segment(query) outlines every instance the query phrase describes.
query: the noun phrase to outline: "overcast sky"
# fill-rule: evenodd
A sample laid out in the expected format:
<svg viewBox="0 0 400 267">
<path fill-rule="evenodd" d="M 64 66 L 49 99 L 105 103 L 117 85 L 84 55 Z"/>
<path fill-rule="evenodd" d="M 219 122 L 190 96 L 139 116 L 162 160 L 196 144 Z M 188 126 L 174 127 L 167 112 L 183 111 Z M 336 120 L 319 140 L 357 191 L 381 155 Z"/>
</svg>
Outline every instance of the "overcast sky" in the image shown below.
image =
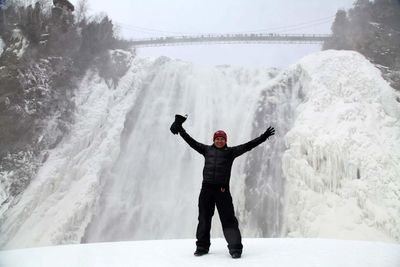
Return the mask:
<svg viewBox="0 0 400 267">
<path fill-rule="evenodd" d="M 354 0 L 218 0 L 101 0 L 89 0 L 89 14 L 105 13 L 119 26 L 123 37 L 130 38 L 145 38 L 158 36 L 206 33 L 227 33 L 255 31 L 269 33 L 330 33 L 330 26 L 338 9 L 351 9 Z M 320 50 L 320 45 L 314 44 L 216 44 L 212 45 L 195 45 L 153 48 L 139 48 L 138 55 L 156 57 L 162 55 L 194 62 L 203 65 L 213 65 L 226 64 L 250 66 L 261 66 L 286 67 L 307 54 Z M 71 0 L 74 5 L 79 0 Z"/>
</svg>

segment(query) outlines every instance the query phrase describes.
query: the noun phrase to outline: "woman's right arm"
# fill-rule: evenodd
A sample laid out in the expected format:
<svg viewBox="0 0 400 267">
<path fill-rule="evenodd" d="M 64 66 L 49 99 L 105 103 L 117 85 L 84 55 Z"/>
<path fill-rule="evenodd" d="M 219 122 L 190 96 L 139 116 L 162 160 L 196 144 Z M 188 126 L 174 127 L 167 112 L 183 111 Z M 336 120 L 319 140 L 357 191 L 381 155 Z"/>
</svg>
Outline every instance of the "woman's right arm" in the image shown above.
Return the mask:
<svg viewBox="0 0 400 267">
<path fill-rule="evenodd" d="M 179 132 L 179 133 L 181 136 L 189 145 L 191 147 L 199 153 L 203 155 L 205 154 L 206 148 L 208 146 L 198 142 L 194 139 L 182 128 Z"/>
</svg>

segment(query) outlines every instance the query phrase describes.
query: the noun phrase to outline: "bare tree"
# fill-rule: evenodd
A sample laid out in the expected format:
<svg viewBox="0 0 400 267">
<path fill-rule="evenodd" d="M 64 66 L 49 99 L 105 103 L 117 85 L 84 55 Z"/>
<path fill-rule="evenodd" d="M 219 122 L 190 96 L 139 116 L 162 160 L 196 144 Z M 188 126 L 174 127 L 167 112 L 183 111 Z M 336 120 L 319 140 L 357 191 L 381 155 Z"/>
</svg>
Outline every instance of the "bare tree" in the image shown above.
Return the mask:
<svg viewBox="0 0 400 267">
<path fill-rule="evenodd" d="M 88 0 L 79 0 L 79 1 L 76 6 L 75 12 L 76 22 L 79 23 L 85 20 L 86 20 L 86 18 L 89 8 Z"/>
</svg>

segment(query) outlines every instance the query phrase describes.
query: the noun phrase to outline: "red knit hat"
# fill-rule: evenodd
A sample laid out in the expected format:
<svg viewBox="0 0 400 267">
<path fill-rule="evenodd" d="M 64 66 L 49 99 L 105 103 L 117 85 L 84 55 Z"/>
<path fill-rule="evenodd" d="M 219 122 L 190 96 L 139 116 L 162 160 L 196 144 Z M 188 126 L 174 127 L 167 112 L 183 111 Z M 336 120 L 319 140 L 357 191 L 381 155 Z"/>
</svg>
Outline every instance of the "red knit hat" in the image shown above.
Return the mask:
<svg viewBox="0 0 400 267">
<path fill-rule="evenodd" d="M 214 133 L 213 140 L 214 140 L 218 137 L 222 137 L 226 140 L 224 141 L 227 141 L 227 134 L 222 130 L 218 130 Z"/>
</svg>

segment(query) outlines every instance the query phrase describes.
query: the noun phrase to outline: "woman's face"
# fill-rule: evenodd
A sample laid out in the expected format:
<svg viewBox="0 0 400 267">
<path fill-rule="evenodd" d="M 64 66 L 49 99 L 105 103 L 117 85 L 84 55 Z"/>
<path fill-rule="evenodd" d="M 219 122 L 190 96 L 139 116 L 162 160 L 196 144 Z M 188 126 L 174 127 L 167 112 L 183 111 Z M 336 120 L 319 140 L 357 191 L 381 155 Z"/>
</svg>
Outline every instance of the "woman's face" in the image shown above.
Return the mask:
<svg viewBox="0 0 400 267">
<path fill-rule="evenodd" d="M 215 137 L 214 144 L 217 148 L 222 148 L 226 145 L 226 141 L 225 138 L 221 137 L 217 137 L 216 139 Z"/>
</svg>

